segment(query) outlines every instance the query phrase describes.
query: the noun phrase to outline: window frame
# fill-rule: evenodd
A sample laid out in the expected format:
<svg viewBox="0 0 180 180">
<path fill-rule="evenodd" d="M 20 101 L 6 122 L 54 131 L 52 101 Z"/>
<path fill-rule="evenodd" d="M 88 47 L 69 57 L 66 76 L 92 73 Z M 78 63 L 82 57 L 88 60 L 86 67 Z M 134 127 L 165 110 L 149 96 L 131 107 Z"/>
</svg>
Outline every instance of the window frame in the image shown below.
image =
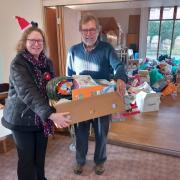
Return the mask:
<svg viewBox="0 0 180 180">
<path fill-rule="evenodd" d="M 160 42 L 161 32 L 162 22 L 164 21 L 168 21 L 172 20 L 173 22 L 172 30 L 171 43 L 170 48 L 170 52 L 169 56 L 171 57 L 172 52 L 172 48 L 174 37 L 174 30 L 176 21 L 180 20 L 180 18 L 177 18 L 176 16 L 177 12 L 177 8 L 180 8 L 180 6 L 170 6 L 166 7 L 155 7 L 149 8 L 149 12 L 148 23 L 149 26 L 149 22 L 152 21 L 159 21 L 159 25 L 158 38 L 159 36 L 158 40 L 158 44 L 157 49 L 156 58 L 158 58 L 160 54 L 159 55 L 160 46 Z M 163 12 L 164 8 L 174 8 L 173 17 L 172 19 L 163 19 Z M 159 19 L 150 19 L 150 13 L 151 9 L 153 9 L 154 8 L 160 8 L 160 15 Z M 148 46 L 146 49 L 146 56 L 147 54 Z"/>
</svg>

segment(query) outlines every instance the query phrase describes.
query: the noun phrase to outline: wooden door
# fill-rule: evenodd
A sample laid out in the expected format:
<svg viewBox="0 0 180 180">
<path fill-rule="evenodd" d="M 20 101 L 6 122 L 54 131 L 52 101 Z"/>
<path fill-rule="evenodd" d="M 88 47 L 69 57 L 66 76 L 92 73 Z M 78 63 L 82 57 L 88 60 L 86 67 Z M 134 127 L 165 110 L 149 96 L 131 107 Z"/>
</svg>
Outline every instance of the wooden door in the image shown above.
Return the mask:
<svg viewBox="0 0 180 180">
<path fill-rule="evenodd" d="M 62 6 L 58 6 L 56 10 L 57 18 L 57 34 L 58 46 L 59 62 L 59 75 L 64 76 L 66 73 L 66 56 L 65 45 L 65 41 L 64 24 L 64 7 Z"/>
<path fill-rule="evenodd" d="M 49 55 L 53 63 L 56 75 L 56 76 L 60 76 L 65 75 L 65 51 L 64 36 L 64 32 L 63 7 L 59 6 L 55 6 L 57 7 L 45 7 L 44 12 L 44 14 L 45 30 L 48 42 L 49 50 Z"/>
</svg>

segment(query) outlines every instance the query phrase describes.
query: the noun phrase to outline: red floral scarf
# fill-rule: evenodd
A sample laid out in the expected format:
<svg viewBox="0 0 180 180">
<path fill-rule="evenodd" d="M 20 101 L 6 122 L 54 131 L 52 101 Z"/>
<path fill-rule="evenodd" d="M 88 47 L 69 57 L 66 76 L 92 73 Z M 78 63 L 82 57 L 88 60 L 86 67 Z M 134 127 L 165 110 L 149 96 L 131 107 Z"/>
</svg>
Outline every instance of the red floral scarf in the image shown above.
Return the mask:
<svg viewBox="0 0 180 180">
<path fill-rule="evenodd" d="M 49 69 L 48 60 L 44 53 L 42 52 L 39 56 L 38 60 L 36 60 L 32 54 L 31 54 L 26 50 L 24 50 L 22 54 L 25 59 L 30 62 L 33 66 L 34 76 L 34 80 L 38 88 L 40 93 L 39 94 L 45 98 L 48 99 L 46 92 L 46 85 L 48 81 L 49 80 L 55 75 L 51 72 L 48 71 L 50 71 Z M 48 136 L 49 134 L 53 134 L 54 125 L 52 120 L 48 119 L 43 122 L 37 114 L 35 114 L 35 123 L 38 127 L 42 127 L 44 131 L 45 136 Z M 48 72 L 50 79 L 46 79 L 45 76 Z"/>
</svg>

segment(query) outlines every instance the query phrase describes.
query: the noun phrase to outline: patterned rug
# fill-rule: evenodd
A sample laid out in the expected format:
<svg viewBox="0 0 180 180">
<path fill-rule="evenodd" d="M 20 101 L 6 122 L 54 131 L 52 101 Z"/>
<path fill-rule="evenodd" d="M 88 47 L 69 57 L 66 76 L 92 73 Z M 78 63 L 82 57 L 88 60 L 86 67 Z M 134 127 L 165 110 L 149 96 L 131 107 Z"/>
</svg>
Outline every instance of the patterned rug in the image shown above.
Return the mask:
<svg viewBox="0 0 180 180">
<path fill-rule="evenodd" d="M 108 144 L 107 149 L 108 159 L 105 165 L 106 170 L 103 175 L 99 176 L 94 173 L 93 153 L 94 151 L 94 141 L 89 141 L 89 149 L 87 157 L 87 162 L 84 169 L 82 175 L 74 175 L 72 170 L 75 163 L 75 152 L 69 151 L 69 146 L 71 143 L 71 138 L 67 136 L 58 135 L 55 136 L 55 139 L 50 138 L 48 146 L 47 154 L 46 159 L 46 166 L 45 170 L 47 179 L 50 180 L 180 180 L 180 158 L 159 154 L 144 151 L 117 146 Z M 16 171 L 16 164 L 17 162 L 16 149 L 14 148 L 5 153 L 0 153 L 0 180 L 17 180 Z"/>
</svg>

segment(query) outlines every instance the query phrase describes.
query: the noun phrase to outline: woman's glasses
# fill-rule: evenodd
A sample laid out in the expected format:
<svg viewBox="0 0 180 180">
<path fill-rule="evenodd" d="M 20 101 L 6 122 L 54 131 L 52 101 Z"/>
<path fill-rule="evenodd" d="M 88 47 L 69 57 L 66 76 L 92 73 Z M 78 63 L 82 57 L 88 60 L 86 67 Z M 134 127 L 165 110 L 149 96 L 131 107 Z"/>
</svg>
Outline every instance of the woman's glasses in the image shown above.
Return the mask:
<svg viewBox="0 0 180 180">
<path fill-rule="evenodd" d="M 41 39 L 27 39 L 32 45 L 36 44 L 36 42 L 40 45 L 41 45 L 45 42 Z"/>
</svg>

